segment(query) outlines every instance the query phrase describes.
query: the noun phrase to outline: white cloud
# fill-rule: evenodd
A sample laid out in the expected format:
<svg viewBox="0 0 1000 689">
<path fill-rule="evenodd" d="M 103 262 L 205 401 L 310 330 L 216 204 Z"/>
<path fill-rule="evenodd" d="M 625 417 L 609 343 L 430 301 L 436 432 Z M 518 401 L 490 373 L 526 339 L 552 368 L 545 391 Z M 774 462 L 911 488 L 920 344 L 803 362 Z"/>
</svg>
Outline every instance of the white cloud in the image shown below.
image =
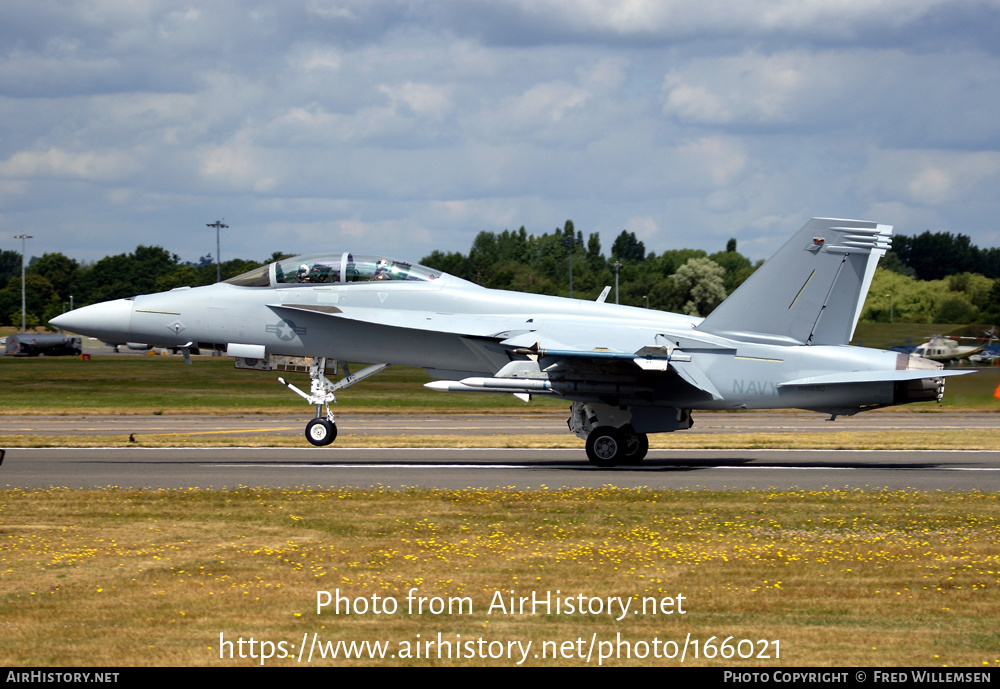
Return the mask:
<svg viewBox="0 0 1000 689">
<path fill-rule="evenodd" d="M 708 174 L 713 185 L 724 185 L 732 183 L 738 175 L 743 172 L 747 164 L 747 156 L 741 144 L 735 139 L 719 137 L 704 137 L 699 139 L 685 142 L 680 146 L 679 151 L 691 172 L 702 171 Z"/>
<path fill-rule="evenodd" d="M 859 180 L 862 191 L 885 202 L 897 202 L 921 206 L 940 206 L 957 203 L 975 203 L 982 194 L 995 194 L 995 189 L 1000 188 L 1000 151 L 964 152 L 932 150 L 873 151 L 870 163 L 861 174 Z"/>
<path fill-rule="evenodd" d="M 325 19 L 346 20 L 352 21 L 359 18 L 351 8 L 346 6 L 351 3 L 343 2 L 338 2 L 331 0 L 311 0 L 307 6 L 307 11 L 312 14 Z"/>
<path fill-rule="evenodd" d="M 582 107 L 588 101 L 589 93 L 584 89 L 562 81 L 535 84 L 521 94 L 507 100 L 501 108 L 499 114 L 516 128 L 533 128 L 537 126 L 546 127 L 559 122 L 571 110 Z"/>
<path fill-rule="evenodd" d="M 293 69 L 299 69 L 309 72 L 317 71 L 322 72 L 336 72 L 342 67 L 342 56 L 338 50 L 325 46 L 315 46 L 300 55 L 295 55 L 290 61 Z"/>
<path fill-rule="evenodd" d="M 240 134 L 226 144 L 209 148 L 200 154 L 200 173 L 203 179 L 217 185 L 221 188 L 239 192 L 250 192 L 267 193 L 273 190 L 277 182 L 275 177 L 266 173 L 274 167 L 265 164 L 260 151 L 256 149 L 247 134 Z"/>
<path fill-rule="evenodd" d="M 553 24 L 560 21 L 574 29 L 614 33 L 623 36 L 653 36 L 668 38 L 710 34 L 758 34 L 766 32 L 807 32 L 824 36 L 848 35 L 867 30 L 874 24 L 898 27 L 919 21 L 934 11 L 955 3 L 950 0 L 816 0 L 703 0 L 695 4 L 684 0 L 515 0 L 514 4 L 530 17 L 542 18 Z M 988 0 L 981 5 L 996 5 Z"/>
<path fill-rule="evenodd" d="M 746 53 L 740 55 L 696 59 L 682 67 L 673 69 L 664 78 L 665 101 L 662 112 L 686 122 L 705 124 L 772 125 L 796 122 L 820 112 L 823 120 L 829 121 L 831 115 L 822 111 L 842 98 L 842 74 L 851 74 L 860 66 L 855 55 L 829 52 L 816 55 L 799 51 L 769 55 Z"/>
<path fill-rule="evenodd" d="M 40 178 L 76 179 L 95 182 L 99 181 L 122 180 L 135 171 L 137 167 L 128 155 L 118 151 L 98 152 L 94 151 L 76 152 L 58 148 L 51 148 L 44 151 L 24 151 L 16 153 L 7 160 L 0 163 L 0 176 L 17 179 Z"/>
<path fill-rule="evenodd" d="M 450 88 L 446 86 L 440 86 L 424 83 L 407 82 L 396 86 L 382 85 L 377 89 L 389 98 L 395 104 L 403 104 L 417 114 L 425 114 L 439 118 L 444 116 L 452 107 Z"/>
</svg>

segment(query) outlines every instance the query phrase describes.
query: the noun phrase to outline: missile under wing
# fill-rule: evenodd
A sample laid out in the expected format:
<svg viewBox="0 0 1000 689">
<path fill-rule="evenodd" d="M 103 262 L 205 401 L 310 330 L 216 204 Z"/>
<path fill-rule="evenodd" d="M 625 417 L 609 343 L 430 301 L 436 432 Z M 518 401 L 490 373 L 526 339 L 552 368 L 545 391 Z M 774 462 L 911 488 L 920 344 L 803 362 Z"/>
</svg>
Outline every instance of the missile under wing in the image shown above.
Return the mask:
<svg viewBox="0 0 1000 689">
<path fill-rule="evenodd" d="M 330 407 L 336 392 L 393 364 L 424 367 L 435 380 L 426 385 L 434 390 L 514 394 L 526 400 L 536 395 L 563 398 L 570 404 L 569 430 L 585 440 L 589 459 L 600 467 L 639 463 L 648 451 L 648 434 L 690 429 L 695 410 L 801 408 L 837 416 L 902 403 L 941 399 L 945 376 L 961 374 L 919 357 L 849 346 L 877 261 L 890 245 L 891 227 L 871 222 L 813 218 L 706 319 L 606 303 L 487 289 L 450 275 L 387 257 L 340 253 L 299 256 L 274 263 L 222 283 L 106 302 L 78 309 L 51 320 L 52 326 L 108 340 L 145 343 L 164 347 L 225 349 L 239 367 L 273 370 L 292 360 L 309 365 L 310 387 L 307 392 L 278 379 L 315 408 L 315 417 L 306 426 L 306 437 L 313 445 L 328 445 L 338 432 Z M 368 361 L 373 365 L 334 381 L 327 377 L 344 361 Z"/>
</svg>

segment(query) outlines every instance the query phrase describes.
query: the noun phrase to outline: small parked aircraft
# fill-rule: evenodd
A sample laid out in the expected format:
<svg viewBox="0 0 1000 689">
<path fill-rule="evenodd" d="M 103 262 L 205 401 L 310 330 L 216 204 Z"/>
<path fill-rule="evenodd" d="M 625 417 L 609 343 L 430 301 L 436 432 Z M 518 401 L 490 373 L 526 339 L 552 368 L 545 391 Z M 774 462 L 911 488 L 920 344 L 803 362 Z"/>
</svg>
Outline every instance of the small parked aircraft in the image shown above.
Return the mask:
<svg viewBox="0 0 1000 689">
<path fill-rule="evenodd" d="M 308 393 L 278 378 L 317 410 L 304 431 L 310 443 L 323 446 L 335 440 L 337 429 L 329 406 L 338 391 L 393 364 L 424 367 L 435 381 L 426 386 L 441 391 L 512 393 L 525 400 L 541 394 L 570 402 L 569 430 L 585 440 L 588 459 L 600 466 L 639 463 L 648 451 L 648 434 L 691 428 L 692 410 L 802 408 L 839 416 L 896 404 L 941 399 L 945 376 L 962 374 L 921 357 L 849 346 L 878 259 L 890 246 L 891 226 L 862 221 L 813 218 L 708 317 L 700 318 L 620 305 L 488 289 L 420 265 L 378 256 L 337 253 L 300 256 L 276 262 L 218 284 L 116 300 L 79 308 L 51 320 L 52 326 L 110 341 L 138 342 L 163 347 L 225 349 L 239 368 L 276 370 L 307 356 L 311 382 Z M 337 371 L 338 361 L 362 361 L 374 364 L 334 383 L 325 374 Z"/>
</svg>

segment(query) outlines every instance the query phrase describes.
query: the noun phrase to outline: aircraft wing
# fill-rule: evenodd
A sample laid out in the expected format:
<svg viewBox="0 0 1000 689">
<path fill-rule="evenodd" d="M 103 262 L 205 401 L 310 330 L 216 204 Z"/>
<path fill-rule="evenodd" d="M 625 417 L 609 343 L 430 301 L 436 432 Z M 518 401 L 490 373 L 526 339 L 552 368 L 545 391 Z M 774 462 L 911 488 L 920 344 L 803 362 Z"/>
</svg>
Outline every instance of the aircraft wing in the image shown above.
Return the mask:
<svg viewBox="0 0 1000 689">
<path fill-rule="evenodd" d="M 268 307 L 276 311 L 286 310 L 300 312 L 324 314 L 332 317 L 376 325 L 438 332 L 473 337 L 494 337 L 505 332 L 516 318 L 526 325 L 521 331 L 531 329 L 531 322 L 521 317 L 494 314 L 486 315 L 454 314 L 412 310 L 288 303 L 286 304 L 269 304 Z"/>
<path fill-rule="evenodd" d="M 656 329 L 617 324 L 612 329 L 558 314 L 546 314 L 537 319 L 516 315 L 478 315 L 361 307 L 287 303 L 268 305 L 273 309 L 325 314 L 332 317 L 385 326 L 448 333 L 467 338 L 486 338 L 497 343 L 515 357 L 527 357 L 538 362 L 538 370 L 575 374 L 585 373 L 591 378 L 611 382 L 652 374 L 673 371 L 693 387 L 715 400 L 723 398 L 699 366 L 692 361 L 690 352 L 710 350 L 720 353 L 732 347 L 707 333 L 660 333 Z"/>
<path fill-rule="evenodd" d="M 561 314 L 544 314 L 534 318 L 518 314 L 459 314 L 397 309 L 287 303 L 267 305 L 272 309 L 324 314 L 332 317 L 381 326 L 430 331 L 474 338 L 491 338 L 510 350 L 536 346 L 566 356 L 597 358 L 617 358 L 612 354 L 619 354 L 626 358 L 634 358 L 632 351 L 652 342 L 658 331 L 651 328 L 637 327 L 626 320 L 614 321 L 614 327 L 604 327 L 591 321 Z"/>
</svg>

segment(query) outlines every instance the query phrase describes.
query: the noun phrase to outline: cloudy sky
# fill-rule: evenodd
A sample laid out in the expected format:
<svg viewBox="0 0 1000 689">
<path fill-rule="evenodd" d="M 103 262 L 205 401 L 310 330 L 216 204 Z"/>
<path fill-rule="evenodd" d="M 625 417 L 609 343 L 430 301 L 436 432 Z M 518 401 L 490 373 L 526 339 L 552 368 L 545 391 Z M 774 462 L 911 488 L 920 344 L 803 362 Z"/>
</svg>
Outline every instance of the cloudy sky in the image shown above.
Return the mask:
<svg viewBox="0 0 1000 689">
<path fill-rule="evenodd" d="M 717 251 L 733 236 L 752 258 L 764 258 L 811 216 L 862 218 L 892 224 L 905 235 L 929 230 L 965 233 L 982 247 L 1000 244 L 1000 0 L 440 0 L 348 0 L 171 2 L 163 0 L 3 0 L 0 9 L 0 249 L 21 250 L 15 233 L 30 233 L 29 256 L 55 250 L 84 261 L 158 244 L 190 261 L 215 250 L 215 235 L 204 225 L 224 217 L 222 256 L 262 259 L 273 252 L 356 251 L 418 259 L 434 249 L 467 252 L 477 231 L 525 228 L 531 233 L 550 232 L 570 217 L 584 234 L 600 232 L 606 251 L 623 228 L 635 232 L 650 251 L 692 246 Z"/>
</svg>

